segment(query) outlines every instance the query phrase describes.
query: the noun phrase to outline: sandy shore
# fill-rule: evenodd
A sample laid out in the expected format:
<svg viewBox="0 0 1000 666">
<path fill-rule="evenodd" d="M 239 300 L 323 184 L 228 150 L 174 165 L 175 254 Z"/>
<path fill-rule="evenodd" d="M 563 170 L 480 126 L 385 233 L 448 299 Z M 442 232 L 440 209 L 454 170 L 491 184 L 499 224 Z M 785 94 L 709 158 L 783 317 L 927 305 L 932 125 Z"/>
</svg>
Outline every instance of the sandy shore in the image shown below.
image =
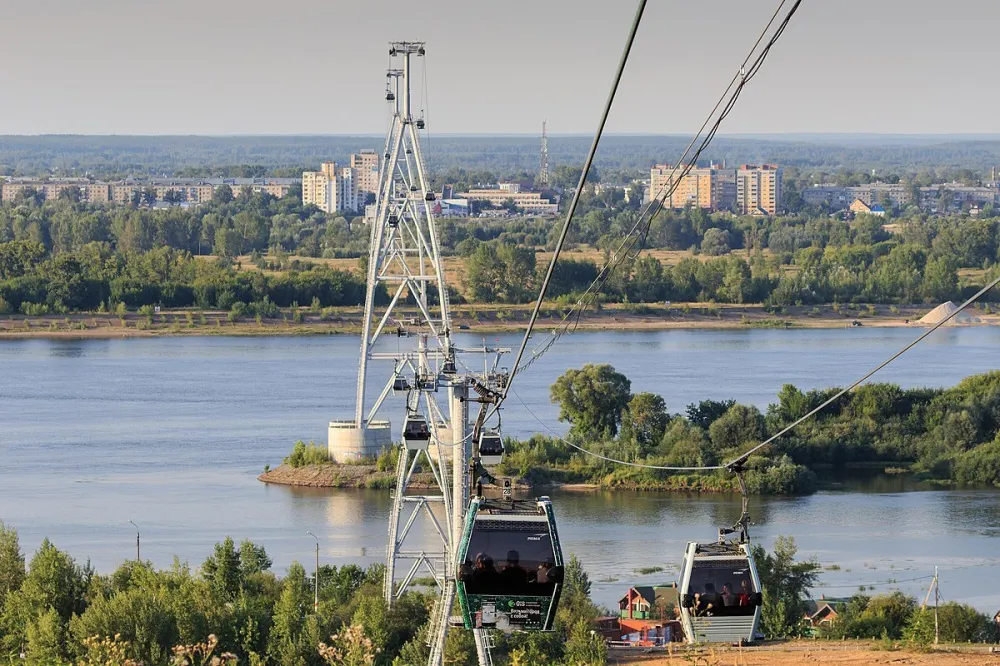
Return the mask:
<svg viewBox="0 0 1000 666">
<path fill-rule="evenodd" d="M 361 328 L 362 309 L 354 307 L 329 310 L 324 314 L 301 310 L 298 317 L 287 311 L 278 319 L 231 319 L 229 313 L 216 311 L 164 311 L 152 317 L 130 314 L 123 316 L 98 313 L 38 316 L 0 315 L 0 338 L 118 338 L 191 335 L 199 336 L 220 335 L 248 336 L 358 334 Z M 675 304 L 668 306 L 608 306 L 587 313 L 576 326 L 576 330 L 637 330 L 785 328 L 844 328 L 858 325 L 872 327 L 921 327 L 916 321 L 932 308 L 925 305 L 847 309 L 837 306 L 791 307 L 780 313 L 769 313 L 759 305 Z M 484 334 L 524 330 L 530 315 L 530 306 L 484 306 L 462 305 L 453 310 L 454 330 Z M 561 324 L 565 312 L 554 305 L 543 309 L 537 326 L 545 331 Z M 1000 315 L 985 315 L 975 312 L 984 325 L 1000 325 Z M 417 314 L 401 312 L 397 316 L 404 318 Z"/>
<path fill-rule="evenodd" d="M 836 666 L 859 666 L 882 665 L 907 666 L 955 666 L 1000 664 L 1000 654 L 991 654 L 987 645 L 965 645 L 925 652 L 904 648 L 898 645 L 888 647 L 867 642 L 849 641 L 791 641 L 793 642 L 740 649 L 724 647 L 708 648 L 690 652 L 680 648 L 675 653 L 614 650 L 609 655 L 607 664 L 654 666 L 679 666 L 693 664 L 708 666 L 800 666 L 804 664 L 830 664 Z"/>
</svg>

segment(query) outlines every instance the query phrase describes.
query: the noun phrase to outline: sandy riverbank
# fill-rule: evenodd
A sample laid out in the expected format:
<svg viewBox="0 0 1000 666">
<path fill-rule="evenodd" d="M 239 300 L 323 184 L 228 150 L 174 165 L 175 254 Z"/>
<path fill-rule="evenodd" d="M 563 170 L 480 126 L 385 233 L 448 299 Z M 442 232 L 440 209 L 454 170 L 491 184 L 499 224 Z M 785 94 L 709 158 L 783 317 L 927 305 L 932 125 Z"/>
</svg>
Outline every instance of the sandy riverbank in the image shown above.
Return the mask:
<svg viewBox="0 0 1000 666">
<path fill-rule="evenodd" d="M 36 316 L 0 315 L 0 338 L 118 338 L 192 335 L 196 336 L 227 335 L 246 336 L 360 334 L 362 309 L 354 307 L 329 310 L 324 314 L 301 310 L 296 314 L 290 311 L 275 319 L 231 318 L 228 312 L 210 311 L 164 311 L 154 316 L 131 314 L 122 316 L 98 313 Z M 922 327 L 916 321 L 932 308 L 925 305 L 847 309 L 839 306 L 810 306 L 790 307 L 779 313 L 769 313 L 759 305 L 674 304 L 670 306 L 636 306 L 610 305 L 587 313 L 576 326 L 577 330 L 647 331 L 681 329 L 816 328 L 843 328 L 857 325 L 872 327 Z M 453 309 L 454 330 L 478 334 L 487 334 L 524 330 L 530 315 L 530 306 L 481 306 L 463 305 Z M 560 326 L 565 311 L 553 305 L 543 309 L 537 326 L 544 330 Z M 1000 325 L 1000 315 L 985 315 L 976 311 L 982 325 Z M 401 312 L 397 316 L 404 318 L 417 314 Z"/>
<path fill-rule="evenodd" d="M 707 648 L 691 652 L 681 648 L 671 655 L 664 652 L 633 652 L 613 650 L 607 661 L 608 665 L 675 666 L 698 664 L 704 666 L 800 666 L 804 664 L 829 664 L 835 666 L 860 666 L 883 665 L 904 666 L 956 666 L 1000 664 L 1000 653 L 989 653 L 989 646 L 977 645 L 952 646 L 926 652 L 894 646 L 855 641 L 793 641 L 785 643 L 740 649 L 727 647 Z"/>
</svg>

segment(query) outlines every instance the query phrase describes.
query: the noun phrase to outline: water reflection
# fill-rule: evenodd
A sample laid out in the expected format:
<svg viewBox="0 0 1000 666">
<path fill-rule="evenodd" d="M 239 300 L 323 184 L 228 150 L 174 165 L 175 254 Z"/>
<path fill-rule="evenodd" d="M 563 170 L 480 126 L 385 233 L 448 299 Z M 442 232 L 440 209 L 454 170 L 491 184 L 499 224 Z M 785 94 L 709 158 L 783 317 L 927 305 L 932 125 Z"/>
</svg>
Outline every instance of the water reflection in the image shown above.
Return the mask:
<svg viewBox="0 0 1000 666">
<path fill-rule="evenodd" d="M 313 543 L 306 530 L 320 535 L 323 562 L 366 566 L 384 559 L 391 499 L 385 490 L 334 491 L 267 487 L 255 480 L 264 464 L 276 464 L 297 439 L 325 441 L 328 420 L 353 411 L 353 385 L 359 341 L 350 335 L 311 338 L 194 338 L 82 341 L 0 341 L 0 439 L 6 459 L 0 471 L 0 496 L 5 522 L 19 528 L 23 548 L 31 553 L 45 536 L 81 559 L 90 557 L 99 571 L 109 571 L 132 554 L 127 518 L 142 524 L 154 564 L 168 567 L 174 555 L 198 565 L 225 534 L 262 542 L 281 572 L 292 560 L 311 562 Z M 801 553 L 842 568 L 823 573 L 822 582 L 852 592 L 859 581 L 920 576 L 939 564 L 950 598 L 967 600 L 993 612 L 1000 606 L 1000 590 L 982 583 L 1000 578 L 996 540 L 1000 535 L 1000 492 L 932 489 L 904 477 L 869 476 L 848 482 L 824 475 L 825 491 L 808 498 L 754 498 L 752 536 L 768 547 L 778 535 L 795 535 Z M 786 381 L 805 389 L 845 384 L 913 338 L 914 329 L 865 329 L 815 331 L 693 331 L 580 333 L 556 346 L 518 379 L 517 393 L 549 427 L 565 430 L 548 398 L 549 385 L 566 369 L 588 362 L 610 362 L 632 379 L 632 390 L 660 392 L 673 412 L 696 400 L 730 397 L 765 408 Z M 739 497 L 731 494 L 553 493 L 565 552 L 578 554 L 590 574 L 599 603 L 613 605 L 625 585 L 672 581 L 687 540 L 714 541 L 719 527 L 733 524 L 740 511 Z M 985 327 L 942 331 L 932 345 L 916 347 L 880 377 L 905 386 L 951 386 L 966 375 L 996 368 L 1000 328 Z M 503 416 L 508 434 L 527 437 L 542 427 L 513 400 Z M 429 529 L 413 533 L 428 548 L 436 543 Z M 478 346 L 482 336 L 463 335 L 460 345 Z M 939 345 L 948 345 L 949 364 L 941 365 Z M 516 345 L 520 336 L 504 334 L 499 344 Z M 398 424 L 399 400 L 385 414 Z M 638 573 L 655 566 L 664 571 Z"/>
</svg>

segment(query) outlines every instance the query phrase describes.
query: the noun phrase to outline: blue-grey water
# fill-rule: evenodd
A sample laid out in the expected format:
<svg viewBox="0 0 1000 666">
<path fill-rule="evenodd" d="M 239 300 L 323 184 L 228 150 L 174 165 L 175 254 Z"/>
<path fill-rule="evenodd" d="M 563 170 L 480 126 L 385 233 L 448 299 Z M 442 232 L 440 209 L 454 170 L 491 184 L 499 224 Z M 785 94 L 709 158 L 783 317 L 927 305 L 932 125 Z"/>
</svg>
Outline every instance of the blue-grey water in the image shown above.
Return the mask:
<svg viewBox="0 0 1000 666">
<path fill-rule="evenodd" d="M 197 565 L 225 534 L 262 542 L 281 571 L 294 559 L 309 560 L 313 543 L 306 530 L 321 536 L 324 562 L 369 564 L 383 559 L 390 499 L 385 491 L 308 491 L 263 485 L 255 479 L 266 463 L 277 464 L 296 439 L 325 441 L 328 420 L 352 416 L 359 340 L 348 336 L 304 338 L 194 338 L 0 341 L 0 519 L 17 528 L 29 557 L 44 536 L 105 572 L 134 555 L 133 519 L 142 529 L 142 556 L 164 567 L 176 556 Z M 919 594 L 938 564 L 944 598 L 969 602 L 987 612 L 1000 608 L 1000 538 L 1000 491 L 918 489 L 900 479 L 876 479 L 802 498 L 770 498 L 754 500 L 755 536 L 768 546 L 777 535 L 794 535 L 802 553 L 841 568 L 823 573 L 817 593 L 846 597 L 865 583 Z M 516 381 L 515 391 L 531 413 L 514 397 L 503 414 L 507 435 L 564 429 L 548 399 L 548 387 L 563 370 L 590 362 L 609 362 L 632 379 L 633 390 L 662 393 L 673 412 L 696 400 L 731 398 L 765 407 L 785 382 L 805 389 L 847 384 L 914 337 L 916 330 L 863 328 L 827 330 L 672 331 L 580 333 L 563 339 Z M 717 526 L 734 521 L 739 503 L 732 497 L 667 494 L 557 494 L 557 509 L 565 549 L 578 555 L 592 576 L 597 601 L 611 606 L 629 584 L 671 580 L 687 540 L 712 540 Z M 905 386 L 949 386 L 966 376 L 1000 366 L 1000 328 L 978 327 L 940 330 L 879 376 Z M 487 336 L 487 343 L 516 346 L 517 336 Z M 384 414 L 398 424 L 399 402 L 391 400 Z M 661 565 L 663 572 L 641 576 L 636 568 Z M 460 344 L 481 345 L 483 337 L 464 335 Z M 384 363 L 373 370 L 373 377 L 386 376 Z"/>
</svg>

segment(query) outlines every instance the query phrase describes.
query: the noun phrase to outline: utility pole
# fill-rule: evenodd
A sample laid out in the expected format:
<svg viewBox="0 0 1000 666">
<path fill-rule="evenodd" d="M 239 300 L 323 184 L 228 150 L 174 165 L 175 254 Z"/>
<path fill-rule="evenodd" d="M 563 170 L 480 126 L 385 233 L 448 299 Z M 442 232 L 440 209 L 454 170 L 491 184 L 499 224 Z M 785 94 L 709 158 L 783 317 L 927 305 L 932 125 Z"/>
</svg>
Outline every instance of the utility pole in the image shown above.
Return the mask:
<svg viewBox="0 0 1000 666">
<path fill-rule="evenodd" d="M 314 587 L 314 613 L 318 614 L 318 597 L 319 575 L 319 539 L 312 532 L 307 531 L 308 535 L 313 537 L 316 541 L 315 548 L 315 564 Z"/>
<path fill-rule="evenodd" d="M 938 567 L 935 566 L 934 584 L 935 596 L 934 616 L 935 630 L 935 637 L 934 641 L 935 647 L 939 642 L 939 626 L 938 615 L 939 593 Z"/>
<path fill-rule="evenodd" d="M 127 521 L 136 528 L 136 561 L 141 563 L 140 550 L 140 534 L 138 526 L 131 520 Z"/>
</svg>

